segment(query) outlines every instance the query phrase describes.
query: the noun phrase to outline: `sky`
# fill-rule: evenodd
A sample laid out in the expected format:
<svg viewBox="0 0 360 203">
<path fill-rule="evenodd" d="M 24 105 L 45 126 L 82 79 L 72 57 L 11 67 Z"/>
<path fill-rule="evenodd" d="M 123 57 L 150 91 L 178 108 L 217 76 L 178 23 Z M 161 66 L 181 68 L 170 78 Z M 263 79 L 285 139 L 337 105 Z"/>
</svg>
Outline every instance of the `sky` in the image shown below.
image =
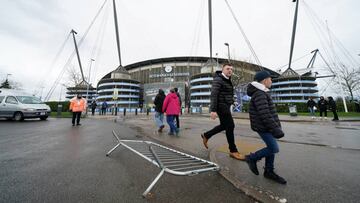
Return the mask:
<svg viewBox="0 0 360 203">
<path fill-rule="evenodd" d="M 0 83 L 8 77 L 10 81 L 18 82 L 24 90 L 43 97 L 48 93 L 55 80 L 63 69 L 80 68 L 75 57 L 66 65 L 68 60 L 74 49 L 72 38 L 68 38 L 71 28 L 77 32 L 76 39 L 78 44 L 105 0 L 0 0 Z M 164 57 L 187 56 L 209 56 L 209 46 L 207 0 L 116 0 L 122 60 L 122 66 L 145 60 Z M 295 5 L 291 0 L 270 1 L 262 0 L 228 0 L 228 1 L 262 65 L 275 71 L 280 69 L 285 70 L 289 59 L 289 53 Z M 307 56 L 292 65 L 294 70 L 305 68 L 311 57 L 310 52 L 318 48 L 322 52 L 321 38 L 312 23 L 313 16 L 309 15 L 310 8 L 320 20 L 326 22 L 331 31 L 347 50 L 349 55 L 359 64 L 360 58 L 360 27 L 358 21 L 360 17 L 360 1 L 354 0 L 331 1 L 323 0 L 311 1 L 300 0 L 299 14 L 293 59 Z M 95 85 L 106 74 L 116 68 L 119 64 L 117 53 L 112 6 L 112 1 L 107 0 L 103 9 L 79 47 L 80 56 L 86 78 L 91 67 L 90 81 Z M 227 48 L 224 43 L 229 43 L 231 57 L 256 63 L 241 33 L 224 0 L 213 0 L 213 57 L 217 52 L 219 57 L 227 58 Z M 65 97 L 62 84 L 69 85 L 69 75 L 66 70 L 50 99 L 55 100 Z M 333 94 L 337 90 L 332 90 L 325 78 L 317 81 L 325 94 Z M 326 75 L 324 70 L 325 64 L 319 57 L 315 63 L 321 74 Z"/>
</svg>

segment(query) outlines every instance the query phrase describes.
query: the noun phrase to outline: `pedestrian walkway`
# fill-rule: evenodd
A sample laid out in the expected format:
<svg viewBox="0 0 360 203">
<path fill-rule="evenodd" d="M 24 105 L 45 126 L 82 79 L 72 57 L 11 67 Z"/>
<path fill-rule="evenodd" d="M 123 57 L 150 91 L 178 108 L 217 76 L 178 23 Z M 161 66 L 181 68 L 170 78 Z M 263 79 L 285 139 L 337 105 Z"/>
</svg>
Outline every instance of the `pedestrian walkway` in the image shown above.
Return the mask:
<svg viewBox="0 0 360 203">
<path fill-rule="evenodd" d="M 220 173 L 235 186 L 254 198 L 266 202 L 356 202 L 360 197 L 358 191 L 360 179 L 358 175 L 360 168 L 360 150 L 358 149 L 360 144 L 360 137 L 355 135 L 359 133 L 359 129 L 353 130 L 354 131 L 338 129 L 330 123 L 327 125 L 318 125 L 310 123 L 298 123 L 305 128 L 314 128 L 314 136 L 318 133 L 325 133 L 336 130 L 341 133 L 345 132 L 354 134 L 350 141 L 358 144 L 350 149 L 333 148 L 325 145 L 319 145 L 308 143 L 292 142 L 292 137 L 279 141 L 280 151 L 275 160 L 276 171 L 288 181 L 288 185 L 281 185 L 264 178 L 262 174 L 264 164 L 264 160 L 258 162 L 258 167 L 260 172 L 259 176 L 253 175 L 245 162 L 232 159 L 228 156 L 227 144 L 225 134 L 218 134 L 208 141 L 210 149 L 206 150 L 202 144 L 200 133 L 216 125 L 219 120 L 213 121 L 206 117 L 192 116 L 182 117 L 182 128 L 179 137 L 169 136 L 165 133 L 159 134 L 157 131 L 152 117 L 148 116 L 140 119 L 126 119 L 122 124 L 133 126 L 140 130 L 141 133 L 159 141 L 186 151 L 195 155 L 205 158 L 210 154 L 210 160 L 220 165 L 221 169 Z M 236 143 L 240 152 L 246 154 L 259 149 L 264 146 L 263 142 L 255 136 L 256 133 L 252 132 L 249 125 L 239 119 L 236 123 L 237 128 L 235 129 Z M 291 132 L 291 128 L 286 131 L 288 135 L 302 132 Z M 283 122 L 285 129 L 290 123 Z M 244 135 L 253 135 L 251 136 L 238 136 L 239 134 Z M 315 144 L 318 141 L 312 140 Z M 150 126 L 154 126 L 152 131 Z M 342 139 L 348 139 L 346 136 Z"/>
</svg>

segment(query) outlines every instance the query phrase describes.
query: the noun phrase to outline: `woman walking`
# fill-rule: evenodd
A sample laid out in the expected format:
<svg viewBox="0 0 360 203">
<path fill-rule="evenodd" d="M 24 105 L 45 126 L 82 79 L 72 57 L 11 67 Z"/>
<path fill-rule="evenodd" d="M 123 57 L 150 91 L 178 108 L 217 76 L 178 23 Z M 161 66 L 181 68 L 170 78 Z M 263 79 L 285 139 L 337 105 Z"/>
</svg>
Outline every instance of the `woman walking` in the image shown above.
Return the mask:
<svg viewBox="0 0 360 203">
<path fill-rule="evenodd" d="M 178 129 L 175 125 L 174 121 L 175 117 L 175 116 L 179 115 L 180 111 L 180 105 L 178 97 L 173 89 L 171 89 L 169 94 L 167 95 L 165 99 L 162 107 L 162 111 L 166 113 L 166 116 L 167 122 L 170 128 L 170 133 L 169 131 L 168 135 L 174 135 L 174 134 L 178 135 L 179 130 Z"/>
</svg>

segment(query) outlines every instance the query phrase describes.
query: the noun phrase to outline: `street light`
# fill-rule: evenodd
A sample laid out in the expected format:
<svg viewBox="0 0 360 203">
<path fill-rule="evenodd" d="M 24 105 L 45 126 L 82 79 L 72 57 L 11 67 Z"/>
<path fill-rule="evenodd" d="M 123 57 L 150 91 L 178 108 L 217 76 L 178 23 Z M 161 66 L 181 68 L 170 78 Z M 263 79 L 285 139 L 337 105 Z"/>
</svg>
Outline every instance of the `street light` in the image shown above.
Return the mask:
<svg viewBox="0 0 360 203">
<path fill-rule="evenodd" d="M 216 53 L 216 59 L 217 65 L 216 63 L 217 69 L 219 68 L 218 57 L 218 53 Z"/>
<path fill-rule="evenodd" d="M 87 84 L 88 82 L 87 87 L 86 97 L 87 105 L 89 103 L 88 100 L 89 96 L 89 92 L 90 78 L 91 70 L 92 62 L 96 60 L 92 59 L 90 60 L 89 71 L 88 80 Z M 86 110 L 86 116 L 88 114 L 88 110 Z"/>
<path fill-rule="evenodd" d="M 13 75 L 11 74 L 7 74 L 6 78 L 6 82 L 8 80 L 8 76 Z"/>
<path fill-rule="evenodd" d="M 230 64 L 230 54 L 229 43 L 224 43 L 225 46 L 227 46 L 228 52 L 228 61 Z"/>
</svg>

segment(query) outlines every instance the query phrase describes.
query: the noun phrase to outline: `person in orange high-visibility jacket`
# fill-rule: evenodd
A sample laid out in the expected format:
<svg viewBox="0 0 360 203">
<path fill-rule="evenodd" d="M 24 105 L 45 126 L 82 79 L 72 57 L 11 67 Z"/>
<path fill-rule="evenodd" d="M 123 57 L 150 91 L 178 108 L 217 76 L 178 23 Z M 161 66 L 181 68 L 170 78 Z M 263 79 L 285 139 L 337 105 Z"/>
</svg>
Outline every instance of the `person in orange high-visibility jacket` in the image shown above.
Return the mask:
<svg viewBox="0 0 360 203">
<path fill-rule="evenodd" d="M 69 110 L 72 111 L 73 114 L 72 119 L 72 125 L 75 126 L 75 118 L 76 120 L 76 125 L 81 125 L 80 123 L 81 113 L 86 110 L 86 101 L 79 93 L 78 95 L 70 100 L 70 105 Z"/>
</svg>

